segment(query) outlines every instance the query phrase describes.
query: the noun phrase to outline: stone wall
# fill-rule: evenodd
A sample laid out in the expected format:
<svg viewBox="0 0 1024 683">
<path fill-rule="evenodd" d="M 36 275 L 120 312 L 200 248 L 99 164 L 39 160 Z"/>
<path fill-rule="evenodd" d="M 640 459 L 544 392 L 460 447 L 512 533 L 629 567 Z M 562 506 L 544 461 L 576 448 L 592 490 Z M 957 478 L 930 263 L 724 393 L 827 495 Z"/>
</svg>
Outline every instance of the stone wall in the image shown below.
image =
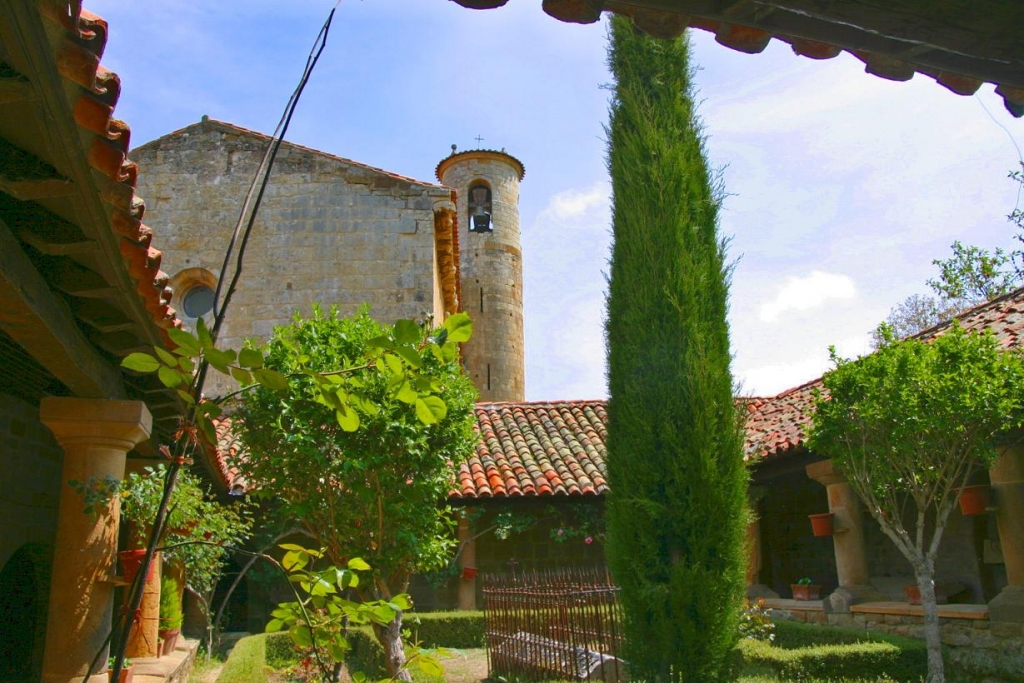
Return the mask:
<svg viewBox="0 0 1024 683">
<path fill-rule="evenodd" d="M 400 318 L 421 319 L 429 313 L 442 320 L 435 277 L 434 204 L 451 201 L 450 189 L 401 177 L 320 152 L 286 144 L 280 149 L 248 249 L 239 290 L 231 303 L 220 341 L 223 346 L 238 348 L 245 338 L 267 339 L 275 326 L 288 323 L 296 310 L 308 315 L 313 302 L 339 306 L 343 314 L 353 313 L 366 301 L 377 319 L 388 323 Z M 155 230 L 154 246 L 163 252 L 162 269 L 171 276 L 175 294 L 172 304 L 186 323 L 195 323 L 185 313 L 182 303 L 190 288 L 205 278 L 214 283 L 220 278 L 224 253 L 246 194 L 268 141 L 263 135 L 207 120 L 132 150 L 130 157 L 141 167 L 137 191 L 146 203 L 145 222 Z M 208 393 L 218 394 L 230 385 L 220 379 L 207 385 Z"/>
<path fill-rule="evenodd" d="M 56 530 L 63 453 L 50 431 L 38 420 L 39 408 L 13 396 L 0 393 L 0 473 L 0 519 L 5 520 L 3 532 L 0 536 L 0 567 L 4 566 L 13 553 L 20 547 L 28 543 L 52 546 Z"/>
<path fill-rule="evenodd" d="M 39 407 L 0 392 L 0 498 L 0 520 L 4 521 L 0 540 L 0 642 L 0 680 L 38 680 L 41 671 L 58 504 L 62 485 L 61 476 L 63 454 L 50 431 L 39 420 Z"/>
</svg>

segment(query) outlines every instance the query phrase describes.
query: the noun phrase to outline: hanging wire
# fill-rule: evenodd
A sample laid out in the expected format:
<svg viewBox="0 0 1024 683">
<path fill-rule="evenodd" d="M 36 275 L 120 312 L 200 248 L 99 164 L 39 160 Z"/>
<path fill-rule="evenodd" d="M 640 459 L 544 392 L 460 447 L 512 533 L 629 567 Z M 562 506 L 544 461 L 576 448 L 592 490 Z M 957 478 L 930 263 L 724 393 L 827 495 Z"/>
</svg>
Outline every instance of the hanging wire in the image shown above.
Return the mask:
<svg viewBox="0 0 1024 683">
<path fill-rule="evenodd" d="M 331 24 L 340 0 L 330 12 L 314 42 L 301 77 L 287 104 L 249 189 L 233 233 L 226 250 L 222 274 L 226 274 L 237 242 L 238 252 L 234 259 L 234 271 L 222 303 L 218 307 L 224 278 L 219 279 L 215 297 L 215 322 L 210 334 L 215 341 L 221 327 L 232 296 L 236 290 L 243 268 L 244 254 L 280 147 L 300 98 L 325 47 Z M 147 573 L 167 518 L 169 501 L 180 469 L 190 455 L 197 435 L 190 436 L 183 431 L 186 446 L 178 446 L 181 450 L 177 457 L 172 458 L 165 480 L 162 500 L 155 519 L 145 555 L 137 576 L 144 577 Z M 116 681 L 124 665 L 125 651 L 137 610 L 141 603 L 145 580 L 136 580 L 129 590 L 129 605 L 115 620 L 111 635 L 120 628 L 121 632 L 112 666 L 111 679 Z M 209 365 L 205 360 L 200 364 L 192 389 L 198 404 Z M 86 681 L 97 664 L 110 640 L 109 635 L 82 681 Z M 196 409 L 193 404 L 188 413 L 189 421 L 194 423 Z"/>
</svg>

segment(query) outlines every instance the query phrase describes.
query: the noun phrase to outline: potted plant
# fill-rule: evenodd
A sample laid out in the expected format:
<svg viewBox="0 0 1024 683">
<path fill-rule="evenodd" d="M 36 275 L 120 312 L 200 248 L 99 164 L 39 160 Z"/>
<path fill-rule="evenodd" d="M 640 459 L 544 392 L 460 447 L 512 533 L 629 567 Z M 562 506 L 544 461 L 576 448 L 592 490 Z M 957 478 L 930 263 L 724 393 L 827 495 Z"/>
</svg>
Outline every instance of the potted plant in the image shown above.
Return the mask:
<svg viewBox="0 0 1024 683">
<path fill-rule="evenodd" d="M 129 658 L 125 658 L 118 679 L 118 683 L 131 683 L 133 679 L 133 664 Z M 114 661 L 114 657 L 108 658 L 108 679 L 113 683 L 112 678 Z"/>
<path fill-rule="evenodd" d="M 163 640 L 160 652 L 161 656 L 167 655 L 174 651 L 183 621 L 180 588 L 176 580 L 170 576 L 162 577 L 159 611 L 159 637 Z"/>
<path fill-rule="evenodd" d="M 819 600 L 821 586 L 813 583 L 812 579 L 808 577 L 803 577 L 793 584 L 791 584 L 791 588 L 794 600 L 804 601 Z"/>
</svg>

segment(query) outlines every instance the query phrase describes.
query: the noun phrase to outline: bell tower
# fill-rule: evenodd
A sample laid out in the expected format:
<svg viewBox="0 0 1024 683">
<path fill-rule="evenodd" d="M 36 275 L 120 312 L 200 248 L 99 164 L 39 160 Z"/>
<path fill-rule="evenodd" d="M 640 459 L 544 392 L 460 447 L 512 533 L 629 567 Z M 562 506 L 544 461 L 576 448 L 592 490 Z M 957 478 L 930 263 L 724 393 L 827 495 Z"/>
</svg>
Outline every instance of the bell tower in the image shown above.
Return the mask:
<svg viewBox="0 0 1024 683">
<path fill-rule="evenodd" d="M 462 307 L 473 319 L 473 337 L 462 349 L 465 365 L 483 401 L 525 401 L 525 374 L 521 248 L 518 204 L 519 186 L 525 172 L 522 162 L 504 151 L 476 150 L 457 152 L 453 145 L 451 154 L 437 165 L 436 174 L 441 183 L 456 190 L 460 254 Z"/>
</svg>

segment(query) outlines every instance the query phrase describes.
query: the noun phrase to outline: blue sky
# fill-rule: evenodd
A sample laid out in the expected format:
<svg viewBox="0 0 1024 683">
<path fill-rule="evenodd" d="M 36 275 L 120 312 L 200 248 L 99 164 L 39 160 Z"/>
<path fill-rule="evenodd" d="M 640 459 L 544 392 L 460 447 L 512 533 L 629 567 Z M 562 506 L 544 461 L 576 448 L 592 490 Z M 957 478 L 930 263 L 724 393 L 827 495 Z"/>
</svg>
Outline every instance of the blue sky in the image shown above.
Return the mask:
<svg viewBox="0 0 1024 683">
<path fill-rule="evenodd" d="M 908 83 L 892 83 L 864 73 L 862 63 L 847 54 L 824 62 L 798 57 L 775 40 L 762 55 L 743 55 L 716 44 L 710 35 L 696 30 L 692 35 L 700 111 L 712 166 L 720 169 L 726 193 L 721 224 L 735 262 L 730 318 L 735 374 L 745 394 L 769 395 L 815 378 L 826 369 L 830 343 L 849 356 L 867 351 L 870 330 L 904 297 L 928 291 L 924 283 L 955 239 L 987 247 L 1011 247 L 1012 229 L 1004 218 L 1018 203 L 1018 187 L 1005 176 L 1018 165 L 1024 122 L 1011 118 L 987 84 L 976 97 L 959 97 L 920 74 Z M 521 193 L 528 400 L 605 397 L 603 312 L 610 230 L 604 132 L 608 103 L 605 27 L 562 24 L 542 13 L 538 0 L 513 0 L 499 10 L 470 11 L 444 0 L 344 0 L 338 8 L 326 49 L 287 135 L 291 141 L 427 181 L 451 146 L 503 148 L 527 166 Z M 102 64 L 120 74 L 123 89 L 116 113 L 130 124 L 135 146 L 198 121 L 204 114 L 261 132 L 272 132 L 332 1 L 86 0 L 85 8 L 110 22 L 110 35 Z"/>
</svg>

